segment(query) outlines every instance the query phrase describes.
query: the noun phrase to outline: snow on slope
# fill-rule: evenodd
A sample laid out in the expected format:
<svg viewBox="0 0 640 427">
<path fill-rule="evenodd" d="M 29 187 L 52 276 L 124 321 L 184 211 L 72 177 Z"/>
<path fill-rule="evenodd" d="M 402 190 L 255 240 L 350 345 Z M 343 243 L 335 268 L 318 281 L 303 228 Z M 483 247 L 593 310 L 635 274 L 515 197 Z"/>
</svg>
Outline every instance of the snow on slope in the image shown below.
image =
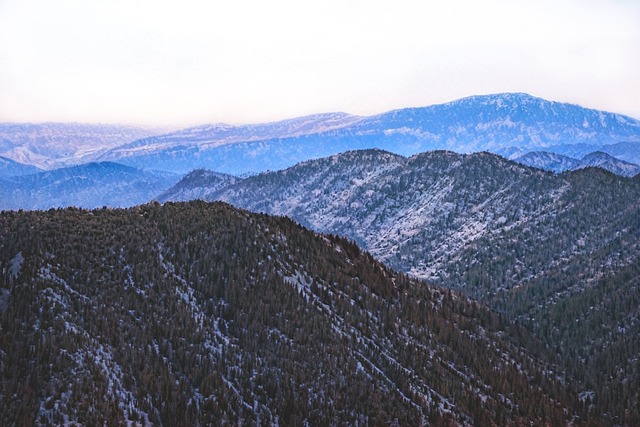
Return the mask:
<svg viewBox="0 0 640 427">
<path fill-rule="evenodd" d="M 558 173 L 574 169 L 580 162 L 579 160 L 566 156 L 560 154 L 542 151 L 535 151 L 516 158 L 514 161 L 522 164 L 540 169 L 552 171 Z"/>
<path fill-rule="evenodd" d="M 376 148 L 407 156 L 435 149 L 444 149 L 462 153 L 488 151 L 512 158 L 534 150 L 552 151 L 561 154 L 569 147 L 580 147 L 582 155 L 621 141 L 640 142 L 640 122 L 629 117 L 541 99 L 525 94 L 502 94 L 471 97 L 445 104 L 416 108 L 408 108 L 368 117 L 359 117 L 336 113 L 304 117 L 280 122 L 254 125 L 207 125 L 142 140 L 113 149 L 101 158 L 108 160 L 119 161 L 134 167 L 167 170 L 183 173 L 199 167 L 235 175 L 287 168 L 299 162 L 352 150 Z M 629 154 L 624 147 L 619 147 L 619 157 Z"/>
<path fill-rule="evenodd" d="M 539 151 L 541 152 L 532 152 L 520 157 L 516 158 L 515 161 L 522 164 L 540 169 L 552 171 L 558 173 L 564 172 L 570 170 L 582 169 L 588 167 L 599 167 L 620 176 L 631 177 L 640 172 L 640 166 L 614 157 L 606 153 L 599 151 L 587 154 L 580 160 L 559 154 Z"/>
<path fill-rule="evenodd" d="M 241 125 L 217 124 L 205 125 L 186 129 L 164 135 L 139 140 L 119 147 L 106 154 L 104 158 L 117 159 L 153 153 L 178 146 L 182 148 L 196 146 L 200 149 L 207 149 L 234 143 L 266 140 L 276 138 L 291 138 L 335 130 L 357 123 L 363 118 L 343 113 L 325 113 L 297 118 L 270 123 Z"/>
<path fill-rule="evenodd" d="M 621 176 L 631 177 L 640 173 L 640 165 L 624 161 L 616 158 L 604 152 L 594 152 L 582 158 L 578 165 L 573 169 L 580 169 L 588 167 L 599 167 Z"/>
<path fill-rule="evenodd" d="M 70 123 L 52 123 L 32 124 L 0 123 L 0 155 L 24 164 L 36 166 L 42 169 L 54 169 L 59 167 L 84 163 L 94 160 L 102 153 L 119 145 L 160 132 L 160 130 L 152 130 L 128 126 L 110 125 L 97 125 Z"/>
</svg>

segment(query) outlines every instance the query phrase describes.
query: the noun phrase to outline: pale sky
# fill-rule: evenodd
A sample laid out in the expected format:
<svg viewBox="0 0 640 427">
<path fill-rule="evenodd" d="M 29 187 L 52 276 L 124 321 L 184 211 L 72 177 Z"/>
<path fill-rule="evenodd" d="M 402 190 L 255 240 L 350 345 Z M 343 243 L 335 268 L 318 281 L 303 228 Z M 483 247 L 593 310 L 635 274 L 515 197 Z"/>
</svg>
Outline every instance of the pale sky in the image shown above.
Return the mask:
<svg viewBox="0 0 640 427">
<path fill-rule="evenodd" d="M 404 0 L 273 0 L 181 1 L 143 0 L 0 0 L 0 122 L 35 122 L 50 121 L 135 124 L 157 126 L 184 126 L 216 122 L 237 123 L 261 122 L 335 110 L 367 116 L 395 109 L 447 102 L 470 95 L 504 92 L 526 92 L 543 98 L 626 114 L 640 119 L 640 0 L 453 0 L 448 1 Z"/>
</svg>

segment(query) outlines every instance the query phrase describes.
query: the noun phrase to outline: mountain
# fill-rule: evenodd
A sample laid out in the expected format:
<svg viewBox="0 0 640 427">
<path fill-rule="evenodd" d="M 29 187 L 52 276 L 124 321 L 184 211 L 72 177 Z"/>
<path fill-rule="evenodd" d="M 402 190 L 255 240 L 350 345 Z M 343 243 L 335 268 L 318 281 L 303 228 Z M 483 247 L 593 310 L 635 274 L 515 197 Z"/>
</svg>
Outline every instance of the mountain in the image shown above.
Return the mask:
<svg viewBox="0 0 640 427">
<path fill-rule="evenodd" d="M 593 152 L 603 152 L 615 157 L 620 160 L 626 161 L 631 163 L 640 164 L 640 142 L 634 141 L 635 142 L 626 141 L 617 143 L 603 145 L 599 146 L 584 144 L 570 144 L 550 147 L 545 149 L 547 151 L 551 151 L 555 153 L 578 159 L 580 159 Z"/>
<path fill-rule="evenodd" d="M 0 156 L 0 178 L 24 175 L 35 173 L 40 171 L 39 169 L 33 166 L 23 164 L 7 158 Z"/>
<path fill-rule="evenodd" d="M 252 176 L 211 194 L 211 199 L 220 200 L 257 212 L 287 216 L 317 231 L 338 234 L 349 238 L 392 267 L 414 276 L 462 287 L 464 271 L 455 271 L 461 256 L 473 256 L 480 240 L 492 247 L 501 243 L 513 247 L 508 240 L 519 234 L 522 250 L 514 260 L 521 270 L 512 277 L 504 277 L 483 284 L 463 284 L 474 296 L 480 296 L 497 291 L 510 292 L 535 275 L 535 270 L 560 259 L 567 261 L 587 255 L 575 249 L 575 241 L 589 242 L 589 251 L 602 251 L 602 265 L 586 276 L 598 277 L 615 256 L 619 265 L 628 265 L 638 253 L 631 245 L 623 255 L 609 246 L 613 241 L 598 236 L 627 236 L 629 245 L 640 231 L 634 212 L 640 213 L 638 180 L 612 176 L 605 171 L 593 169 L 557 175 L 527 167 L 489 153 L 463 155 L 445 151 L 427 152 L 408 158 L 378 150 L 366 150 L 345 153 L 326 158 L 305 162 L 286 170 Z M 585 186 L 581 176 L 591 176 L 598 185 Z M 561 240 L 545 250 L 538 242 Z M 524 256 L 536 246 L 544 255 Z M 464 265 L 472 265 L 477 262 L 469 258 Z M 569 224 L 581 223 L 577 228 Z M 539 239 L 537 243 L 525 239 Z"/>
<path fill-rule="evenodd" d="M 640 350 L 640 321 L 638 317 L 640 264 L 640 175 L 626 179 L 599 168 L 587 168 L 558 175 L 521 165 L 489 153 L 464 155 L 442 151 L 425 153 L 407 158 L 378 150 L 350 152 L 318 160 L 309 161 L 286 170 L 253 176 L 212 194 L 211 198 L 258 212 L 288 216 L 313 230 L 341 235 L 354 241 L 391 267 L 449 288 L 458 289 L 525 325 L 546 345 L 546 350 L 560 356 L 566 369 L 597 397 L 597 405 L 613 416 L 640 404 L 640 374 L 636 361 Z M 578 317 L 583 324 L 574 325 Z"/>
<path fill-rule="evenodd" d="M 95 160 L 103 152 L 128 142 L 149 136 L 160 131 L 127 126 L 113 125 L 97 125 L 70 123 L 50 123 L 34 124 L 0 123 L 0 155 L 24 164 L 35 166 L 41 169 L 52 169 L 85 163 Z"/>
<path fill-rule="evenodd" d="M 602 146 L 599 150 L 617 158 L 631 163 L 640 164 L 640 143 L 634 142 L 625 141 L 620 143 L 606 145 Z"/>
<path fill-rule="evenodd" d="M 343 238 L 315 234 L 284 218 L 253 214 L 223 204 L 191 203 L 146 205 L 125 210 L 63 210 L 0 213 L 0 284 L 3 303 L 0 310 L 0 416 L 6 424 L 159 425 L 386 425 L 553 425 L 598 423 L 598 415 L 589 409 L 591 398 L 574 390 L 572 380 L 527 347 L 535 341 L 526 331 L 458 293 L 432 287 L 393 272 Z"/>
<path fill-rule="evenodd" d="M 542 148 L 578 144 L 597 146 L 628 140 L 640 141 L 640 122 L 632 118 L 564 103 L 549 101 L 521 93 L 506 93 L 493 95 L 473 96 L 449 103 L 427 107 L 398 110 L 372 117 L 357 125 L 360 131 L 374 134 L 403 135 L 408 138 L 400 143 L 411 145 L 405 153 L 395 149 L 402 154 L 413 154 L 435 148 L 442 148 L 464 153 L 487 151 L 507 156 Z M 423 148 L 415 150 L 411 143 Z"/>
<path fill-rule="evenodd" d="M 0 179 L 0 209 L 45 209 L 69 206 L 92 208 L 105 206 L 116 207 L 126 207 L 146 202 L 177 182 L 180 177 L 171 173 L 143 171 L 114 163 L 100 162 L 15 177 Z"/>
<path fill-rule="evenodd" d="M 598 167 L 609 171 L 615 174 L 623 176 L 631 177 L 639 173 L 640 173 L 640 165 L 624 161 L 616 158 L 604 152 L 593 152 L 582 158 L 578 165 L 573 169 L 580 169 L 588 167 Z"/>
<path fill-rule="evenodd" d="M 561 173 L 566 171 L 575 169 L 580 164 L 580 160 L 559 154 L 542 151 L 535 151 L 516 158 L 513 160 L 521 164 L 540 169 Z"/>
<path fill-rule="evenodd" d="M 528 153 L 513 160 L 517 162 L 529 166 L 560 173 L 570 170 L 575 170 L 590 167 L 598 167 L 618 175 L 623 176 L 630 177 L 640 173 L 640 165 L 624 161 L 616 158 L 606 153 L 598 151 L 588 154 L 580 160 L 554 153 L 539 151 Z"/>
<path fill-rule="evenodd" d="M 426 151 L 444 149 L 462 153 L 488 151 L 508 157 L 517 157 L 532 151 L 549 151 L 578 158 L 607 146 L 617 146 L 616 157 L 625 158 L 636 156 L 640 146 L 640 121 L 622 115 L 584 108 L 574 105 L 548 101 L 522 93 L 507 93 L 471 97 L 444 104 L 418 108 L 408 108 L 368 117 L 360 117 L 337 113 L 324 114 L 259 125 L 208 125 L 132 142 L 110 150 L 102 155 L 101 159 L 123 163 L 138 168 L 146 168 L 185 173 L 197 168 L 204 168 L 234 175 L 284 169 L 302 161 L 324 157 L 351 150 L 376 148 L 407 156 Z"/>
<path fill-rule="evenodd" d="M 206 200 L 213 193 L 237 182 L 241 179 L 231 175 L 218 173 L 202 169 L 197 169 L 186 175 L 172 187 L 155 198 L 158 202 L 177 201 Z"/>
</svg>

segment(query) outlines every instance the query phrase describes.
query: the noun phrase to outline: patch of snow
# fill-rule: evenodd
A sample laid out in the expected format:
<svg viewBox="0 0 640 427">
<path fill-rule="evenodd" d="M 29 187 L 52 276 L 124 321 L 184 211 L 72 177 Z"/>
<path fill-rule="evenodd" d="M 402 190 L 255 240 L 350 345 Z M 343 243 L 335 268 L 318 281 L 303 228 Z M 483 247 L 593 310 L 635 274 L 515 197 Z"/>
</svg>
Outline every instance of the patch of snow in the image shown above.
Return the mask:
<svg viewBox="0 0 640 427">
<path fill-rule="evenodd" d="M 19 274 L 24 261 L 24 257 L 20 251 L 10 262 L 10 266 L 9 271 L 10 278 L 16 278 Z"/>
</svg>

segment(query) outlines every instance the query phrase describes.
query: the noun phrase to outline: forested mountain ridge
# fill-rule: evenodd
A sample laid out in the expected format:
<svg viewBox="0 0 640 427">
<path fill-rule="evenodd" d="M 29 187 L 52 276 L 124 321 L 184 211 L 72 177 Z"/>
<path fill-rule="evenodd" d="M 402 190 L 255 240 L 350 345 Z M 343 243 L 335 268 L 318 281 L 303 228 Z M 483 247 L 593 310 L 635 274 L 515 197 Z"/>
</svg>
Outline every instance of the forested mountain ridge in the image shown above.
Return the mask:
<svg viewBox="0 0 640 427">
<path fill-rule="evenodd" d="M 91 211 L 75 209 L 0 213 L 0 416 L 7 424 L 116 424 L 120 423 L 183 424 L 402 424 L 524 425 L 598 422 L 588 401 L 580 400 L 570 378 L 525 348 L 536 340 L 520 328 L 460 294 L 430 286 L 391 271 L 344 238 L 314 234 L 286 218 L 253 214 L 218 203 L 150 204 L 125 210 L 102 209 Z"/>
<path fill-rule="evenodd" d="M 640 232 L 638 222 L 640 191 L 637 178 L 623 178 L 594 167 L 558 175 L 521 165 L 489 153 L 463 155 L 445 151 L 427 152 L 408 158 L 377 150 L 364 150 L 344 153 L 327 158 L 305 162 L 286 170 L 253 176 L 210 194 L 212 198 L 254 211 L 288 216 L 315 230 L 346 236 L 395 269 L 455 287 L 465 288 L 476 297 L 485 297 L 490 293 L 519 287 L 540 271 L 562 258 L 567 262 L 596 253 L 605 254 L 600 264 L 592 260 L 594 270 L 582 273 L 592 278 L 599 277 L 614 261 L 609 257 L 616 256 L 616 266 L 629 265 L 638 254 L 633 242 Z M 519 268 L 509 273 L 496 267 L 495 271 L 505 275 L 483 284 L 469 280 L 459 266 L 487 266 L 472 257 L 483 256 L 491 260 L 495 251 L 500 252 L 503 244 L 510 247 L 523 246 L 511 256 Z M 622 237 L 626 250 L 620 253 L 609 245 Z"/>
<path fill-rule="evenodd" d="M 558 175 L 517 164 L 489 153 L 462 155 L 449 152 L 430 152 L 408 158 L 374 150 L 348 153 L 301 164 L 287 170 L 250 177 L 223 190 L 213 197 L 247 209 L 288 216 L 318 231 L 340 234 L 354 240 L 393 268 L 428 279 L 442 286 L 458 289 L 508 315 L 518 318 L 545 343 L 546 350 L 559 355 L 567 368 L 594 393 L 606 412 L 620 420 L 630 408 L 638 408 L 640 398 L 640 369 L 636 366 L 640 355 L 640 332 L 637 310 L 640 299 L 638 282 L 640 259 L 640 177 L 624 178 L 598 168 L 587 168 Z M 633 420 L 640 416 L 634 409 Z"/>
</svg>

